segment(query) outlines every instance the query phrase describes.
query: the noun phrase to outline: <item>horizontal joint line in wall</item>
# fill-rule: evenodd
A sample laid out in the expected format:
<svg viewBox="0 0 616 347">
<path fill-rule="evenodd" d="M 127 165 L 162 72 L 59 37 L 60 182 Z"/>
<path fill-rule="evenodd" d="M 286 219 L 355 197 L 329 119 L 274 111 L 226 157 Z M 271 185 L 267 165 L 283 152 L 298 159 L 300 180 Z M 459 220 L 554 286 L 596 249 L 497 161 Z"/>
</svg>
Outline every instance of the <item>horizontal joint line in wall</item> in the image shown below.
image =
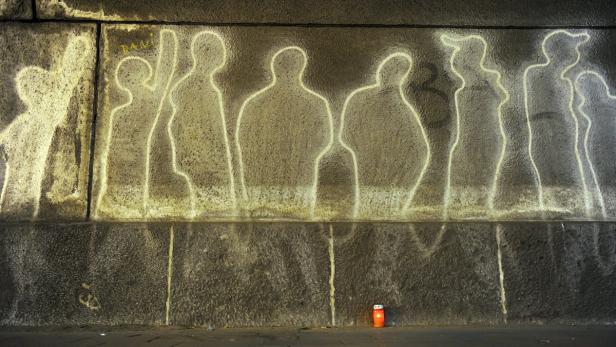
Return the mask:
<svg viewBox="0 0 616 347">
<path fill-rule="evenodd" d="M 53 225 L 57 226 L 80 225 L 182 225 L 229 224 L 292 224 L 315 225 L 375 225 L 379 224 L 418 225 L 433 225 L 437 224 L 458 225 L 468 225 L 472 224 L 491 225 L 517 225 L 522 224 L 545 225 L 563 224 L 567 225 L 576 224 L 616 224 L 616 221 L 566 220 L 518 220 L 496 221 L 466 220 L 436 221 L 396 221 L 380 220 L 368 221 L 364 220 L 360 221 L 343 220 L 329 221 L 275 220 L 233 220 L 191 221 L 157 220 L 145 220 L 141 221 L 133 220 L 103 220 L 95 221 L 91 220 L 87 221 L 81 220 L 52 220 L 30 221 L 0 221 L 0 228 L 4 226 L 19 225 L 32 225 L 36 226 Z"/>
<path fill-rule="evenodd" d="M 37 18 L 35 19 L 0 19 L 0 23 L 66 23 L 77 24 L 142 25 L 166 25 L 170 26 L 174 25 L 185 26 L 221 26 L 262 27 L 296 27 L 309 28 L 313 27 L 320 28 L 386 28 L 447 29 L 475 29 L 498 30 L 520 30 L 563 29 L 616 29 L 616 23 L 613 25 L 461 25 L 439 24 L 344 24 L 322 23 L 291 23 L 269 22 L 208 22 L 186 21 L 149 21 L 129 20 L 123 21 L 109 20 L 75 19 Z"/>
</svg>

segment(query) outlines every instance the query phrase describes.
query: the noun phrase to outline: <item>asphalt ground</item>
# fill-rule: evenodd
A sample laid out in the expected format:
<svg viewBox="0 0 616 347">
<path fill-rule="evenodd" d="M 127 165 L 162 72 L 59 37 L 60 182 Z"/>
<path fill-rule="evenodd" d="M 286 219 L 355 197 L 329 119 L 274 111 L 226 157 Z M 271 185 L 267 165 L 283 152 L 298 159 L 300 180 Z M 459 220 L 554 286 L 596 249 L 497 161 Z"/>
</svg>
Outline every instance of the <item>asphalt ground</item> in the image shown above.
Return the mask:
<svg viewBox="0 0 616 347">
<path fill-rule="evenodd" d="M 359 328 L 340 328 L 332 329 L 324 328 L 308 329 L 286 328 L 235 329 L 141 328 L 130 327 L 118 328 L 98 328 L 94 327 L 61 329 L 55 328 L 33 329 L 13 329 L 6 327 L 0 329 L 0 346 L 145 346 L 149 347 L 168 346 L 216 346 L 220 347 L 235 346 L 368 346 L 392 346 L 437 347 L 445 346 L 470 347 L 496 346 L 503 347 L 535 346 L 582 347 L 616 347 L 616 326 L 519 326 L 497 327 L 465 327 L 403 327 L 376 329 L 363 327 Z"/>
</svg>

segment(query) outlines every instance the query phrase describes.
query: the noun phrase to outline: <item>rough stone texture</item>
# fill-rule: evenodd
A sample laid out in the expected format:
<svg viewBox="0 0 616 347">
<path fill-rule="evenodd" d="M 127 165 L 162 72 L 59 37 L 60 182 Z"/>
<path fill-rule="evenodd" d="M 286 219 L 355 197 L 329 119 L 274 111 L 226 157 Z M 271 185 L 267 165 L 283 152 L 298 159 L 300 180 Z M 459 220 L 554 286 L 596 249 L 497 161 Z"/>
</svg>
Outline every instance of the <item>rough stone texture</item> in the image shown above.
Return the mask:
<svg viewBox="0 0 616 347">
<path fill-rule="evenodd" d="M 0 285 L 2 295 L 0 309 L 0 320 L 3 325 L 26 325 L 31 326 L 100 324 L 105 325 L 128 324 L 163 324 L 165 316 L 166 282 L 169 230 L 156 225 L 101 225 L 79 224 L 57 225 L 44 224 L 36 225 L 21 225 L 3 226 L 0 237 L 2 259 L 0 263 L 2 278 Z"/>
<path fill-rule="evenodd" d="M 104 324 L 195 325 L 204 327 L 369 325 L 372 304 L 385 304 L 389 325 L 530 322 L 613 323 L 616 318 L 616 225 L 615 147 L 616 30 L 512 28 L 518 26 L 614 26 L 613 2 L 541 1 L 528 6 L 519 2 L 361 1 L 80 1 L 38 0 L 37 11 L 45 18 L 223 23 L 219 26 L 101 24 L 98 105 L 93 105 L 96 25 L 0 22 L 0 166 L 2 185 L 0 202 L 0 324 L 10 326 Z M 0 18 L 13 15 L 32 3 L 0 2 Z M 94 161 L 89 163 L 93 107 L 98 108 Z M 57 224 L 85 217 L 89 195 L 93 223 Z M 34 222 L 7 224 L 7 220 L 49 220 L 53 223 Z M 90 164 L 94 174 L 91 195 L 87 192 Z M 232 25 L 250 23 L 336 25 Z"/>
<path fill-rule="evenodd" d="M 383 304 L 386 308 L 386 324 L 394 326 L 408 324 L 461 324 L 474 323 L 493 324 L 502 322 L 496 240 L 491 225 L 487 224 L 335 224 L 333 229 L 335 244 L 335 283 L 336 323 L 340 325 L 368 325 L 372 323 L 371 308 L 373 304 Z"/>
<path fill-rule="evenodd" d="M 595 323 L 612 321 L 616 313 L 616 302 L 611 294 L 615 285 L 616 247 L 616 232 L 613 224 L 578 223 L 530 223 L 470 224 L 358 224 L 355 231 L 348 225 L 342 232 L 336 223 L 335 234 L 337 324 L 370 324 L 370 304 L 381 303 L 387 307 L 386 315 L 391 325 L 408 324 L 433 324 L 527 322 Z M 502 286 L 499 279 L 502 273 L 503 279 Z"/>
<path fill-rule="evenodd" d="M 193 325 L 206 327 L 370 325 L 370 307 L 377 303 L 385 304 L 388 325 L 481 323 L 490 324 L 540 322 L 608 323 L 616 320 L 616 302 L 614 298 L 616 259 L 616 226 L 611 223 L 553 223 L 453 223 L 449 224 L 367 223 L 354 224 L 282 223 L 116 224 L 24 224 L 2 225 L 0 237 L 0 323 L 7 326 L 100 324 Z"/>
<path fill-rule="evenodd" d="M 569 26 L 612 25 L 616 23 L 613 14 L 616 8 L 612 1 L 591 1 L 569 0 L 561 1 L 556 5 L 553 1 L 545 0 L 533 1 L 532 6 L 524 2 L 509 0 L 502 1 L 478 0 L 455 2 L 444 0 L 342 0 L 335 1 L 323 0 L 310 1 L 300 0 L 271 0 L 263 1 L 239 0 L 216 0 L 212 1 L 182 0 L 171 2 L 160 0 L 136 0 L 132 1 L 114 0 L 37 0 L 37 11 L 43 18 L 85 18 L 101 20 L 184 21 L 212 23 L 282 23 L 359 24 L 383 24 L 438 25 L 537 26 Z"/>
<path fill-rule="evenodd" d="M 96 56 L 95 25 L 0 23 L 0 70 L 3 77 L 0 83 L 0 143 L 3 152 L 0 173 L 3 183 L 0 205 L 0 217 L 4 219 L 83 219 L 86 214 L 90 140 L 93 109 L 94 71 Z"/>
<path fill-rule="evenodd" d="M 102 71 L 92 211 L 96 219 L 182 219 L 187 220 L 288 219 L 311 220 L 483 220 L 608 219 L 616 217 L 616 191 L 610 164 L 615 156 L 610 133 L 615 124 L 609 115 L 615 101 L 608 90 L 614 83 L 615 30 L 469 30 L 382 28 L 222 27 L 124 25 L 103 25 Z"/>
<path fill-rule="evenodd" d="M 616 283 L 616 229 L 612 223 L 538 224 L 528 226 L 505 224 L 500 226 L 502 234 L 503 269 L 505 276 L 509 320 L 541 320 L 557 317 L 563 321 L 573 322 L 582 320 L 587 321 L 610 321 L 616 313 L 616 300 L 611 293 Z"/>
<path fill-rule="evenodd" d="M 0 20 L 5 19 L 32 19 L 32 1 L 26 0 L 0 0 Z"/>
<path fill-rule="evenodd" d="M 173 284 L 170 315 L 170 323 L 174 325 L 193 325 L 210 327 L 243 326 L 330 326 L 329 301 L 329 284 L 328 235 L 316 224 L 240 224 L 187 224 L 174 226 Z"/>
</svg>

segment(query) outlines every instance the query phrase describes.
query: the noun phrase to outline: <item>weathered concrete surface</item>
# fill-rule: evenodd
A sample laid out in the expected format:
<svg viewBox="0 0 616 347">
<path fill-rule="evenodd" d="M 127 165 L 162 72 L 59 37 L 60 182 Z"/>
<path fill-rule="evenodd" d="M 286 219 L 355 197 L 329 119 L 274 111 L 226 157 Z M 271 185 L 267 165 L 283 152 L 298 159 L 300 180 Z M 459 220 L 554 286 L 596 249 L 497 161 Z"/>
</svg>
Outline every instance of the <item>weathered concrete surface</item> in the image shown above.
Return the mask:
<svg viewBox="0 0 616 347">
<path fill-rule="evenodd" d="M 32 19 L 32 1 L 26 0 L 0 0 L 0 19 Z"/>
<path fill-rule="evenodd" d="M 540 320 L 549 317 L 558 317 L 564 321 L 588 320 L 605 321 L 613 318 L 616 311 L 616 301 L 611 294 L 616 283 L 616 230 L 613 224 L 594 223 L 574 224 L 538 224 L 533 227 L 523 227 L 513 224 L 507 224 L 500 226 L 502 237 L 503 271 L 505 275 L 504 285 L 507 293 L 508 316 L 512 320 Z"/>
<path fill-rule="evenodd" d="M 133 324 L 145 325 L 162 324 L 164 320 L 166 293 L 166 271 L 168 248 L 168 229 L 150 225 L 126 225 L 122 226 L 79 224 L 57 225 L 42 224 L 3 226 L 0 235 L 2 258 L 0 265 L 3 280 L 1 284 L 2 302 L 0 309 L 0 320 L 3 325 L 37 326 L 98 324 L 102 325 Z"/>
<path fill-rule="evenodd" d="M 0 143 L 3 152 L 0 173 L 3 183 L 0 199 L 0 219 L 81 219 L 85 217 L 88 179 L 90 139 L 93 109 L 94 71 L 96 56 L 95 25 L 0 23 L 0 72 L 3 77 L 0 82 Z"/>
<path fill-rule="evenodd" d="M 594 244 L 592 223 L 518 223 L 496 224 L 490 223 L 410 224 L 406 223 L 318 224 L 282 223 L 118 224 L 75 224 L 3 225 L 0 236 L 0 322 L 6 326 L 143 324 L 148 325 L 181 325 L 209 327 L 282 326 L 364 326 L 370 324 L 370 309 L 373 304 L 385 304 L 388 325 L 428 324 L 581 323 L 610 323 L 616 319 L 616 302 L 614 298 L 616 259 L 616 229 L 614 224 L 603 224 Z"/>
<path fill-rule="evenodd" d="M 458 324 L 473 323 L 496 324 L 505 320 L 502 315 L 496 240 L 490 224 L 460 224 L 452 225 L 430 224 L 358 224 L 354 225 L 336 224 L 334 228 L 336 323 L 340 325 L 368 325 L 372 323 L 371 308 L 374 304 L 385 304 L 387 324 L 392 326 L 410 324 Z"/>
<path fill-rule="evenodd" d="M 423 327 L 384 329 L 361 328 L 343 329 L 293 329 L 287 328 L 265 329 L 226 329 L 211 331 L 200 329 L 153 329 L 149 330 L 129 329 L 96 329 L 90 328 L 68 331 L 0 331 L 0 340 L 4 346 L 65 346 L 72 343 L 95 345 L 102 344 L 117 346 L 167 346 L 171 345 L 194 346 L 256 346 L 263 345 L 280 347 L 295 346 L 334 346 L 347 345 L 364 347 L 379 346 L 395 346 L 434 347 L 438 346 L 479 347 L 505 346 L 505 347 L 554 345 L 561 347 L 611 347 L 616 337 L 616 330 L 612 327 L 589 327 L 557 326 L 539 327 L 518 326 L 504 328 L 487 327 Z"/>
<path fill-rule="evenodd" d="M 329 326 L 330 322 L 328 239 L 328 235 L 317 224 L 257 224 L 239 223 L 235 224 L 187 224 L 174 226 L 175 239 L 172 272 L 173 280 L 169 323 L 173 325 L 192 325 L 218 328 L 230 326 Z"/>
<path fill-rule="evenodd" d="M 616 9 L 612 1 L 589 1 L 571 0 L 559 1 L 558 5 L 548 0 L 534 1 L 532 5 L 513 0 L 500 1 L 478 0 L 455 2 L 444 0 L 340 0 L 336 1 L 320 0 L 313 1 L 295 0 L 286 1 L 274 0 L 260 1 L 240 0 L 217 0 L 213 1 L 183 0 L 172 2 L 161 0 L 154 1 L 144 0 L 125 1 L 119 0 L 104 1 L 90 0 L 37 0 L 37 12 L 44 18 L 83 18 L 103 20 L 176 21 L 186 21 L 210 23 L 287 23 L 304 24 L 308 23 L 331 24 L 383 24 L 438 25 L 539 26 L 571 26 L 612 25 L 616 23 L 612 14 Z"/>
<path fill-rule="evenodd" d="M 616 245 L 614 224 L 570 223 L 526 223 L 484 224 L 373 224 L 359 224 L 356 230 L 335 228 L 336 284 L 336 309 L 339 324 L 370 324 L 370 303 L 383 303 L 389 310 L 390 324 L 429 324 L 445 321 L 449 323 L 555 322 L 610 322 L 616 312 L 616 300 L 610 295 L 615 285 Z"/>
<path fill-rule="evenodd" d="M 616 129 L 610 110 L 615 108 L 610 86 L 615 85 L 613 52 L 616 46 L 616 30 L 466 30 L 397 28 L 237 27 L 103 25 L 102 69 L 92 214 L 98 220 L 174 219 L 207 221 L 249 219 L 430 221 L 453 220 L 480 220 L 611 219 L 616 217 L 616 186 L 610 164 L 616 156 L 611 129 Z"/>
</svg>

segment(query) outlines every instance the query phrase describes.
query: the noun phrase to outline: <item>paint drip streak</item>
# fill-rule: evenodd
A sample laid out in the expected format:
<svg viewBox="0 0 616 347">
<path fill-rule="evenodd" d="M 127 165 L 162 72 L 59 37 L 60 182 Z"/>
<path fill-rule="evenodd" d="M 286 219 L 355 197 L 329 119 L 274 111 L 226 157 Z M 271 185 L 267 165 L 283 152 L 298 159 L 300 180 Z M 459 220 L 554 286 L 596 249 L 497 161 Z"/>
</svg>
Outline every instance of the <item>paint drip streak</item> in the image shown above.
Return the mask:
<svg viewBox="0 0 616 347">
<path fill-rule="evenodd" d="M 501 226 L 497 226 L 496 234 L 497 248 L 497 254 L 499 274 L 500 293 L 501 307 L 503 318 L 504 323 L 507 323 L 507 308 L 506 293 L 504 283 L 504 273 L 502 261 L 502 253 L 501 249 L 502 231 Z"/>
<path fill-rule="evenodd" d="M 167 277 L 167 294 L 166 307 L 165 324 L 168 325 L 170 324 L 171 294 L 172 284 L 173 260 L 174 238 L 174 230 L 172 226 L 170 229 L 168 258 Z"/>
<path fill-rule="evenodd" d="M 329 228 L 329 244 L 328 249 L 330 265 L 330 273 L 329 282 L 330 290 L 329 294 L 331 317 L 331 325 L 334 326 L 336 325 L 335 316 L 335 286 L 334 282 L 335 276 L 335 267 L 334 246 L 334 242 L 333 227 L 330 223 Z"/>
</svg>

